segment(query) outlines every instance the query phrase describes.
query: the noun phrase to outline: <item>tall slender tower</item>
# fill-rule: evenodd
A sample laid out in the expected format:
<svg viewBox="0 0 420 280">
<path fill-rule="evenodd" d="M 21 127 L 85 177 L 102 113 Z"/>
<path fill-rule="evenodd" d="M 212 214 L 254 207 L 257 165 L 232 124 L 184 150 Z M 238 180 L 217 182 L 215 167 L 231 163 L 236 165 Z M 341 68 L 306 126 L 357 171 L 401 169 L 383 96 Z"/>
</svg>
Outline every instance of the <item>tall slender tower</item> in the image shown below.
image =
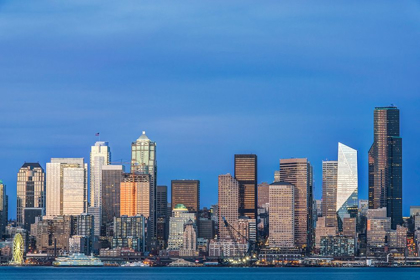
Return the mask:
<svg viewBox="0 0 420 280">
<path fill-rule="evenodd" d="M 8 197 L 6 194 L 6 185 L 4 184 L 2 180 L 0 180 L 0 239 L 2 239 L 4 234 L 5 234 L 5 229 L 7 224 L 8 218 Z"/>
<path fill-rule="evenodd" d="M 239 182 L 240 186 L 239 193 L 239 212 L 240 216 L 246 216 L 252 219 L 257 219 L 257 205 L 258 201 L 257 197 L 258 193 L 257 186 L 257 156 L 254 154 L 235 154 L 234 175 L 235 179 Z"/>
<path fill-rule="evenodd" d="M 24 163 L 20 169 L 17 175 L 17 221 L 18 225 L 23 226 L 25 222 L 24 211 L 25 208 L 39 208 L 41 213 L 45 213 L 45 174 L 43 169 L 39 163 Z"/>
<path fill-rule="evenodd" d="M 391 228 L 396 230 L 396 226 L 402 223 L 402 139 L 400 136 L 400 118 L 399 109 L 393 105 L 389 107 L 376 107 L 374 111 L 374 142 L 369 151 L 369 208 L 376 209 L 383 207 L 387 207 L 387 216 L 391 218 Z"/>
<path fill-rule="evenodd" d="M 325 227 L 337 227 L 337 211 L 336 213 L 337 205 L 337 175 L 338 161 L 323 161 L 322 164 L 323 175 L 322 188 L 322 216 L 325 217 Z"/>
<path fill-rule="evenodd" d="M 341 232 L 343 228 L 344 217 L 353 217 L 357 214 L 358 204 L 358 181 L 357 158 L 357 151 L 341 143 L 338 143 L 338 163 L 337 186 L 337 193 L 336 208 L 338 220 L 338 225 Z"/>
<path fill-rule="evenodd" d="M 53 217 L 63 215 L 79 215 L 87 212 L 87 164 L 85 163 L 83 158 L 52 158 L 50 163 L 47 163 L 46 174 L 47 179 L 46 186 L 46 215 L 49 217 Z"/>
<path fill-rule="evenodd" d="M 298 159 L 280 159 L 280 181 L 289 183 L 295 185 L 295 196 L 294 203 L 295 207 L 294 211 L 295 221 L 295 227 L 294 231 L 295 237 L 295 245 L 309 252 L 311 251 L 313 238 L 313 217 L 312 213 L 313 203 L 313 176 L 312 167 L 306 158 L 302 158 Z"/>
<path fill-rule="evenodd" d="M 148 220 L 148 244 L 150 249 L 156 248 L 156 197 L 157 175 L 156 147 L 156 142 L 151 141 L 146 134 L 144 130 L 142 134 L 135 142 L 132 143 L 131 172 L 138 172 L 150 175 L 150 184 L 151 188 L 149 200 L 150 210 L 150 214 Z"/>
<path fill-rule="evenodd" d="M 120 192 L 121 184 L 123 181 L 124 169 L 124 165 L 107 165 L 102 167 L 102 184 L 101 199 L 102 203 L 101 212 L 101 232 L 105 237 L 107 229 L 111 229 L 114 217 L 120 217 Z"/>
<path fill-rule="evenodd" d="M 232 236 L 232 232 L 229 228 L 225 226 L 223 218 L 225 218 L 229 224 L 230 224 L 235 228 L 237 228 L 239 215 L 238 211 L 239 207 L 239 190 L 240 186 L 239 182 L 235 179 L 229 174 L 224 175 L 219 175 L 218 180 L 218 214 L 219 232 L 218 239 L 233 239 L 237 236 Z"/>
</svg>

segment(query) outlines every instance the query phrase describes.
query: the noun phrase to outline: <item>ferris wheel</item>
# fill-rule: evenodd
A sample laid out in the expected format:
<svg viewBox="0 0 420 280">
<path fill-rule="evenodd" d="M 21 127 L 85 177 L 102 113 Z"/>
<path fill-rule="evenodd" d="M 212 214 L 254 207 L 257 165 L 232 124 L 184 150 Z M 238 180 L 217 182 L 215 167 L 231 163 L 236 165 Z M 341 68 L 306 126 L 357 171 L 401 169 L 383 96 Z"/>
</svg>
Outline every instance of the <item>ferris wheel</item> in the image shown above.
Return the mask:
<svg viewBox="0 0 420 280">
<path fill-rule="evenodd" d="M 11 262 L 11 264 L 18 265 L 22 265 L 23 263 L 24 244 L 22 236 L 20 233 L 18 233 L 14 236 L 13 243 L 13 258 Z"/>
</svg>

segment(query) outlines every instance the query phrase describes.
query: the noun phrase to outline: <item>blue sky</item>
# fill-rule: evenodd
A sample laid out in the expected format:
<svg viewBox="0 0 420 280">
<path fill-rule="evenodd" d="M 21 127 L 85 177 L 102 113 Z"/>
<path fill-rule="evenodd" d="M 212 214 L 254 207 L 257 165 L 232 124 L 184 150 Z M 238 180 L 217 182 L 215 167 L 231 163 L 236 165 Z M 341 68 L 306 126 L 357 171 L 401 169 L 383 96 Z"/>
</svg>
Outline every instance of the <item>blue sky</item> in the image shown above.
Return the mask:
<svg viewBox="0 0 420 280">
<path fill-rule="evenodd" d="M 217 203 L 217 175 L 233 172 L 233 157 L 235 153 L 254 153 L 258 155 L 259 181 L 271 182 L 280 158 L 307 157 L 314 166 L 316 198 L 321 198 L 322 182 L 322 160 L 337 158 L 337 143 L 341 142 L 359 151 L 359 198 L 367 198 L 367 152 L 373 140 L 373 107 L 394 104 L 401 109 L 401 134 L 403 138 L 403 193 L 404 215 L 408 214 L 409 205 L 420 204 L 419 183 L 420 94 L 420 1 L 220 1 L 46 1 L 0 1 L 0 178 L 7 184 L 10 203 L 10 216 L 15 218 L 16 174 L 23 162 L 38 161 L 44 166 L 53 157 L 83 157 L 88 160 L 90 147 L 95 141 L 95 132 L 101 132 L 101 140 L 110 141 L 113 161 L 130 159 L 130 145 L 143 131 L 158 144 L 158 183 L 170 185 L 170 179 L 201 179 L 203 206 Z"/>
</svg>

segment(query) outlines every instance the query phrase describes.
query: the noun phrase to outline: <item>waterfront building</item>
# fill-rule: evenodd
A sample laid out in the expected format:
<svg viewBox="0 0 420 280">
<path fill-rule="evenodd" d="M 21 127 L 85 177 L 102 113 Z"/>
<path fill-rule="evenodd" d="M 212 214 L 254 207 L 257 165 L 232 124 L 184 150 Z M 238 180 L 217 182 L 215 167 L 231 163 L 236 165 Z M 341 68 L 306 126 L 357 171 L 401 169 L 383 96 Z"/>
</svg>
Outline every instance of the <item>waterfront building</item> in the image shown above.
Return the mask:
<svg viewBox="0 0 420 280">
<path fill-rule="evenodd" d="M 234 159 L 234 178 L 238 181 L 239 185 L 239 216 L 245 216 L 253 219 L 257 219 L 257 201 L 258 203 L 257 194 L 258 196 L 257 187 L 257 156 L 254 154 L 235 154 Z"/>
<path fill-rule="evenodd" d="M 148 226 L 148 244 L 151 249 L 156 248 L 156 222 L 157 218 L 156 214 L 156 197 L 157 175 L 156 145 L 156 142 L 151 141 L 146 135 L 144 130 L 142 134 L 135 142 L 132 143 L 131 169 L 131 173 L 137 172 L 150 175 L 150 182 L 149 199 L 148 197 L 149 204 L 149 208 L 147 217 L 148 219 L 147 228 Z"/>
<path fill-rule="evenodd" d="M 367 229 L 366 233 L 367 241 L 367 246 L 370 251 L 374 251 L 378 248 L 384 248 L 387 242 L 387 236 L 391 229 L 391 218 L 387 216 L 387 212 L 385 208 L 381 208 L 377 209 L 369 209 L 367 215 Z"/>
<path fill-rule="evenodd" d="M 295 227 L 294 229 L 295 213 L 294 209 L 295 203 L 295 188 L 292 184 L 284 182 L 275 182 L 269 185 L 270 220 L 269 225 L 269 247 L 274 247 L 287 248 L 294 247 L 295 243 Z"/>
<path fill-rule="evenodd" d="M 86 255 L 90 255 L 91 251 L 90 240 L 85 236 L 77 235 L 73 235 L 73 236 L 69 238 L 69 255 L 74 254 L 80 253 Z"/>
<path fill-rule="evenodd" d="M 396 230 L 390 230 L 389 235 L 389 244 L 388 244 L 390 248 L 399 250 L 400 252 L 404 253 L 404 250 L 407 246 L 407 235 L 408 229 L 405 227 L 398 225 Z"/>
<path fill-rule="evenodd" d="M 180 251 L 183 247 L 184 235 L 185 225 L 190 222 L 196 227 L 196 217 L 195 213 L 189 213 L 187 208 L 182 204 L 177 204 L 173 210 L 172 215 L 170 219 L 169 229 L 168 248 L 169 251 Z"/>
<path fill-rule="evenodd" d="M 321 244 L 321 238 L 324 237 L 331 236 L 335 236 L 337 232 L 337 228 L 336 227 L 326 226 L 326 217 L 318 217 L 318 219 L 316 223 L 315 234 L 315 248 L 318 249 L 320 248 Z"/>
<path fill-rule="evenodd" d="M 351 237 L 341 236 L 327 236 L 321 237 L 320 246 L 320 256 L 327 257 L 341 258 L 342 259 L 354 258 L 356 250 L 355 243 L 355 239 Z"/>
<path fill-rule="evenodd" d="M 114 217 L 120 217 L 120 194 L 121 182 L 123 182 L 124 170 L 124 165 L 106 165 L 102 167 L 102 186 L 101 197 L 102 195 L 101 220 L 102 223 L 101 228 L 101 236 L 105 236 L 107 231 L 112 225 Z"/>
<path fill-rule="evenodd" d="M 267 208 L 269 204 L 269 184 L 265 182 L 258 184 L 258 202 L 257 204 L 258 208 Z"/>
<path fill-rule="evenodd" d="M 16 215 L 17 225 L 22 226 L 25 224 L 24 215 L 24 208 L 38 208 L 44 210 L 45 198 L 45 173 L 43 169 L 39 163 L 24 163 L 20 169 L 17 175 L 17 210 Z M 41 215 L 45 214 L 43 212 Z"/>
<path fill-rule="evenodd" d="M 231 239 L 218 240 L 212 239 L 209 244 L 209 256 L 212 257 L 244 257 L 248 249 L 248 243 L 239 243 Z"/>
<path fill-rule="evenodd" d="M 118 217 L 114 217 L 113 227 L 114 235 L 112 239 L 112 248 L 129 248 L 139 252 L 144 252 L 146 244 L 145 225 L 145 217 L 141 215 L 137 215 L 132 217 L 124 216 Z"/>
<path fill-rule="evenodd" d="M 171 180 L 171 196 L 172 210 L 177 204 L 182 204 L 187 207 L 188 211 L 192 213 L 197 213 L 200 209 L 200 180 Z"/>
<path fill-rule="evenodd" d="M 312 167 L 306 158 L 302 158 L 298 159 L 280 159 L 280 182 L 287 182 L 295 186 L 295 197 L 294 201 L 295 205 L 294 209 L 295 221 L 295 227 L 294 231 L 295 239 L 295 246 L 304 249 L 306 249 L 308 253 L 312 248 L 313 226 L 312 216 L 313 198 L 313 172 Z"/>
<path fill-rule="evenodd" d="M 46 186 L 46 216 L 51 218 L 56 216 L 69 215 L 78 215 L 87 211 L 87 197 L 87 165 L 82 158 L 52 158 L 50 163 L 47 163 Z"/>
<path fill-rule="evenodd" d="M 325 227 L 337 227 L 337 183 L 338 165 L 338 161 L 322 161 L 322 172 L 323 170 L 322 179 L 322 215 L 325 219 Z"/>
<path fill-rule="evenodd" d="M 238 220 L 237 227 L 235 228 L 238 232 L 239 233 L 235 238 L 236 241 L 240 243 L 246 243 L 247 241 L 248 240 L 252 242 L 256 242 L 257 237 L 256 226 L 256 221 L 255 219 L 251 219 L 247 217 L 240 217 Z"/>
<path fill-rule="evenodd" d="M 225 218 L 227 222 L 236 228 L 237 226 L 239 215 L 238 208 L 239 210 L 239 182 L 235 179 L 229 174 L 224 175 L 219 175 L 218 180 L 218 206 L 219 211 L 218 216 L 219 230 L 218 239 L 230 239 L 235 238 L 232 233 L 231 229 L 225 226 L 223 218 Z"/>
<path fill-rule="evenodd" d="M 374 111 L 374 141 L 368 153 L 369 162 L 369 208 L 374 209 L 386 207 L 387 211 L 387 216 L 391 218 L 391 228 L 396 230 L 396 226 L 402 224 L 402 139 L 400 136 L 400 118 L 399 109 L 393 105 L 388 107 L 376 107 Z"/>
</svg>

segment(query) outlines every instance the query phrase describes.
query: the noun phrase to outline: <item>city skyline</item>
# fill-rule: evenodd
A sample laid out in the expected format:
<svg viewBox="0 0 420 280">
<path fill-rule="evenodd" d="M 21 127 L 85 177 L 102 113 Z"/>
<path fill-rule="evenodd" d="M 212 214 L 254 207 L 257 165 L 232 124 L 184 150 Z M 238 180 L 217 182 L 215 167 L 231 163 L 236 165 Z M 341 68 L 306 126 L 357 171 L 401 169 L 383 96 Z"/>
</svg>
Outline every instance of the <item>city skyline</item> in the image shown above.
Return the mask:
<svg viewBox="0 0 420 280">
<path fill-rule="evenodd" d="M 420 198 L 415 195 L 420 179 L 416 160 L 420 155 L 416 140 L 420 137 L 418 109 L 420 105 L 418 74 L 420 70 L 420 56 L 418 50 L 418 5 L 412 1 L 372 3 L 355 2 L 340 4 L 324 0 L 315 2 L 268 2 L 264 5 L 234 1 L 225 4 L 223 10 L 204 3 L 156 3 L 132 4 L 73 1 L 64 7 L 52 6 L 42 1 L 25 5 L 15 2 L 2 3 L 1 45 L 0 82 L 1 107 L 0 178 L 6 184 L 9 197 L 10 217 L 16 217 L 16 173 L 24 162 L 39 162 L 44 169 L 51 158 L 83 157 L 88 163 L 89 149 L 96 141 L 95 133 L 100 132 L 102 139 L 110 143 L 114 161 L 130 161 L 130 144 L 145 130 L 158 145 L 157 155 L 159 168 L 158 185 L 168 185 L 175 179 L 199 179 L 201 184 L 201 205 L 209 206 L 217 201 L 217 179 L 220 174 L 233 173 L 232 155 L 247 153 L 258 155 L 258 182 L 272 182 L 272 173 L 277 167 L 279 158 L 306 157 L 314 167 L 315 197 L 320 199 L 322 188 L 322 160 L 336 159 L 336 143 L 342 141 L 359 152 L 359 198 L 368 199 L 367 152 L 373 142 L 373 107 L 395 104 L 401 111 L 401 135 L 404 139 L 403 160 L 403 215 L 408 216 L 409 205 L 420 205 Z"/>
</svg>

